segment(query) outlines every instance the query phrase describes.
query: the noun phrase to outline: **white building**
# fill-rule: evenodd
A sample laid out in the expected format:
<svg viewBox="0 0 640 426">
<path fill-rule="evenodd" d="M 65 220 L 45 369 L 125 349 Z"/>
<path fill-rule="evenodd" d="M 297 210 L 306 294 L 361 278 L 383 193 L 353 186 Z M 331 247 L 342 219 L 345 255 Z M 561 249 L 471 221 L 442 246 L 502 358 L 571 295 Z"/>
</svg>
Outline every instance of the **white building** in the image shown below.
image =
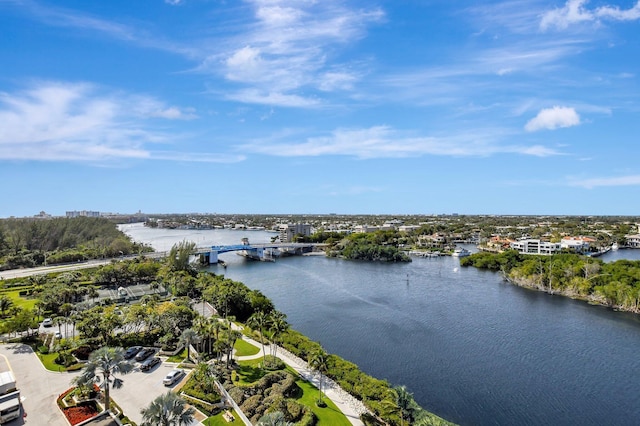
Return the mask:
<svg viewBox="0 0 640 426">
<path fill-rule="evenodd" d="M 311 224 L 280 224 L 278 230 L 279 228 L 279 236 L 280 242 L 285 243 L 293 241 L 293 237 L 297 235 L 310 236 L 311 234 Z"/>
<path fill-rule="evenodd" d="M 82 211 L 68 211 L 66 212 L 66 216 L 67 218 L 86 217 L 99 217 L 101 216 L 100 212 L 96 211 L 88 211 L 84 210 Z"/>
<path fill-rule="evenodd" d="M 591 242 L 594 242 L 594 239 L 586 237 L 573 237 L 567 236 L 562 238 L 561 243 L 561 248 L 570 250 L 577 253 L 584 253 L 589 251 L 590 246 Z"/>
<path fill-rule="evenodd" d="M 625 236 L 627 243 L 626 242 L 626 247 L 633 248 L 640 248 L 640 234 L 635 234 L 637 235 L 627 235 Z"/>
<path fill-rule="evenodd" d="M 376 226 L 368 225 L 356 225 L 354 228 L 354 232 L 357 233 L 369 233 L 378 231 L 380 228 Z"/>
<path fill-rule="evenodd" d="M 523 239 L 510 243 L 510 247 L 518 251 L 523 254 L 548 255 L 560 252 L 562 251 L 561 243 L 554 243 L 538 240 L 540 239 Z"/>
</svg>

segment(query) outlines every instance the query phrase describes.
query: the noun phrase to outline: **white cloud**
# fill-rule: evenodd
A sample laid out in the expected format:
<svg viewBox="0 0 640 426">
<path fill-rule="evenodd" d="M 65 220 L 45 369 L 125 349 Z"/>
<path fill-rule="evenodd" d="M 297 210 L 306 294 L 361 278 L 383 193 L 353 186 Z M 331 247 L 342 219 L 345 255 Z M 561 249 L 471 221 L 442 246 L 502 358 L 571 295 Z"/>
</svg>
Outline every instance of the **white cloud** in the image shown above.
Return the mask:
<svg viewBox="0 0 640 426">
<path fill-rule="evenodd" d="M 228 94 L 227 99 L 245 103 L 268 105 L 275 106 L 301 108 L 313 108 L 321 106 L 321 102 L 317 99 L 307 98 L 293 94 L 289 94 L 281 92 L 256 89 L 248 89 Z"/>
<path fill-rule="evenodd" d="M 178 5 L 184 3 L 184 0 L 165 0 L 165 4 L 166 3 L 170 5 Z"/>
<path fill-rule="evenodd" d="M 180 135 L 164 133 L 154 130 L 147 120 L 153 118 L 184 119 L 192 113 L 182 111 L 175 107 L 167 107 L 161 102 L 149 97 L 122 93 L 107 92 L 96 86 L 84 83 L 41 82 L 20 93 L 0 93 L 0 160 L 73 161 L 102 163 L 118 159 L 156 159 L 188 161 L 239 161 L 240 157 L 202 153 L 158 152 L 150 148 L 159 143 L 166 144 L 175 139 L 180 139 Z"/>
<path fill-rule="evenodd" d="M 550 130 L 575 126 L 580 124 L 580 117 L 574 108 L 554 106 L 554 107 L 542 110 L 532 119 L 525 125 L 525 130 L 531 132 L 545 129 Z"/>
<path fill-rule="evenodd" d="M 640 0 L 631 8 L 626 10 L 622 10 L 617 6 L 605 6 L 601 7 L 596 10 L 596 15 L 599 17 L 603 17 L 610 18 L 614 20 L 627 21 L 640 19 Z"/>
<path fill-rule="evenodd" d="M 592 189 L 598 187 L 606 187 L 629 186 L 640 186 L 640 175 L 630 175 L 626 176 L 584 179 L 574 179 L 569 182 L 570 187 L 571 186 L 583 187 L 587 189 Z"/>
<path fill-rule="evenodd" d="M 213 49 L 223 49 L 210 54 L 197 70 L 221 75 L 228 80 L 243 86 L 228 98 L 244 102 L 277 105 L 282 105 L 282 99 L 286 99 L 285 105 L 305 107 L 314 102 L 308 99 L 308 92 L 315 91 L 323 92 L 352 90 L 359 77 L 358 73 L 342 71 L 347 68 L 330 62 L 333 52 L 363 37 L 366 26 L 383 18 L 384 14 L 380 9 L 365 10 L 348 8 L 343 2 L 330 0 L 324 1 L 248 0 L 253 12 L 252 19 L 243 26 L 238 26 L 238 33 L 231 38 L 223 39 Z M 257 93 L 261 96 L 245 96 Z M 272 96 L 273 92 L 281 95 Z"/>
<path fill-rule="evenodd" d="M 298 157 L 332 155 L 352 156 L 360 159 L 379 158 L 401 158 L 428 155 L 461 157 L 470 156 L 483 157 L 503 153 L 528 155 L 542 157 L 562 154 L 552 149 L 539 146 L 524 146 L 502 145 L 494 141 L 491 132 L 471 131 L 465 134 L 442 137 L 423 137 L 407 136 L 386 126 L 377 126 L 363 129 L 337 129 L 327 136 L 307 138 L 305 142 L 280 142 L 274 141 L 267 143 L 262 140 L 255 143 L 242 146 L 242 150 L 268 155 L 287 157 Z"/>
<path fill-rule="evenodd" d="M 589 0 L 568 0 L 563 8 L 557 8 L 544 14 L 540 22 L 540 27 L 542 30 L 546 30 L 550 27 L 555 27 L 559 29 L 565 29 L 570 25 L 578 22 L 591 21 L 595 19 L 594 14 L 583 7 Z"/>
<path fill-rule="evenodd" d="M 640 0 L 630 9 L 622 10 L 617 6 L 611 6 L 605 5 L 592 10 L 587 9 L 585 6 L 589 0 L 568 0 L 562 8 L 557 8 L 551 11 L 544 13 L 540 22 L 540 28 L 544 31 L 552 27 L 562 30 L 573 24 L 584 22 L 597 21 L 602 18 L 617 21 L 627 21 L 640 19 Z"/>
</svg>

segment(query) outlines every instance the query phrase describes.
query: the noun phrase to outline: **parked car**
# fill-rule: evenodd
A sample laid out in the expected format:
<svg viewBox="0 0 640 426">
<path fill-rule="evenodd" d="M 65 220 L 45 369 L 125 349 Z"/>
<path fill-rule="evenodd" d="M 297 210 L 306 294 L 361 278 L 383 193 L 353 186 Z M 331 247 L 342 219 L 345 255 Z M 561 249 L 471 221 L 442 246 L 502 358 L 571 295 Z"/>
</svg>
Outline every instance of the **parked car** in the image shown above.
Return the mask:
<svg viewBox="0 0 640 426">
<path fill-rule="evenodd" d="M 54 337 L 57 339 L 61 339 L 62 337 L 62 333 L 60 331 L 56 331 L 54 334 Z"/>
<path fill-rule="evenodd" d="M 132 358 L 142 350 L 144 348 L 141 346 L 134 346 L 130 347 L 125 351 L 124 356 L 125 359 L 130 359 Z"/>
<path fill-rule="evenodd" d="M 140 368 L 141 371 L 147 371 L 151 370 L 154 366 L 161 363 L 161 359 L 157 357 L 147 358 L 144 362 L 141 363 Z"/>
<path fill-rule="evenodd" d="M 42 323 L 42 326 L 45 327 L 51 327 L 53 326 L 53 322 L 51 318 L 45 318 Z"/>
<path fill-rule="evenodd" d="M 184 375 L 185 374 L 183 370 L 179 369 L 174 369 L 166 375 L 166 376 L 163 380 L 163 384 L 166 386 L 170 386 L 172 385 L 181 379 Z"/>
<path fill-rule="evenodd" d="M 155 353 L 155 350 L 151 348 L 144 348 L 138 352 L 135 357 L 136 362 L 137 361 L 142 361 L 146 359 Z"/>
</svg>

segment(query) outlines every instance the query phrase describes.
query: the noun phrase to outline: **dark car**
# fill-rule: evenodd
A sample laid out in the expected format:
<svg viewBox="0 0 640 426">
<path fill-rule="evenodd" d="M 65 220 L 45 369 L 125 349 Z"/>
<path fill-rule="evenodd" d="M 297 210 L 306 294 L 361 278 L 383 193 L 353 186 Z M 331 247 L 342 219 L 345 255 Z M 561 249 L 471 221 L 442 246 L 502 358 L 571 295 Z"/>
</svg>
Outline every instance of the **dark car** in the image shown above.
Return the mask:
<svg viewBox="0 0 640 426">
<path fill-rule="evenodd" d="M 155 350 L 151 348 L 143 348 L 143 349 L 139 351 L 135 357 L 136 362 L 137 361 L 142 361 L 146 359 L 155 353 Z"/>
<path fill-rule="evenodd" d="M 147 371 L 151 370 L 154 366 L 160 363 L 161 363 L 161 359 L 157 357 L 151 357 L 153 358 L 148 358 L 148 359 L 141 363 L 140 368 L 141 371 Z"/>
<path fill-rule="evenodd" d="M 124 356 L 125 359 L 131 359 L 143 349 L 142 346 L 134 346 L 130 347 L 125 351 Z"/>
</svg>

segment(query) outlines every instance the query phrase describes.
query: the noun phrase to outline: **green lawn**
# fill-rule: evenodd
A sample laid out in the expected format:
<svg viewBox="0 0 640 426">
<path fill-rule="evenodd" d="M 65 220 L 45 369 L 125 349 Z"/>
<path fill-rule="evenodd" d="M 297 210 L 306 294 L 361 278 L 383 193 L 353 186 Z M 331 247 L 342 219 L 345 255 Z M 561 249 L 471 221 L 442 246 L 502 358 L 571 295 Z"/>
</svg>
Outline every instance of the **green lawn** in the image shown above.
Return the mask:
<svg viewBox="0 0 640 426">
<path fill-rule="evenodd" d="M 239 363 L 239 367 L 236 371 L 237 376 L 240 378 L 238 383 L 241 385 L 245 385 L 250 384 L 258 380 L 263 377 L 266 373 L 266 371 L 262 370 L 259 366 L 262 361 L 262 357 L 257 359 L 240 361 Z"/>
<path fill-rule="evenodd" d="M 223 412 L 205 419 L 202 423 L 205 426 L 213 426 L 234 425 L 238 425 L 238 424 L 242 425 L 243 423 L 235 412 L 236 411 L 232 411 L 234 418 L 234 422 L 227 422 L 223 417 Z"/>
<path fill-rule="evenodd" d="M 167 362 L 178 363 L 180 363 L 186 359 L 187 355 L 187 349 L 185 348 L 184 350 L 176 355 L 172 356 L 167 359 Z"/>
<path fill-rule="evenodd" d="M 241 339 L 238 339 L 235 343 L 234 347 L 236 351 L 235 354 L 237 356 L 250 356 L 259 353 L 260 350 L 261 349 Z"/>
<path fill-rule="evenodd" d="M 19 295 L 19 290 L 14 290 L 12 291 L 3 292 L 3 295 L 5 295 L 11 299 L 14 305 L 14 306 L 29 310 L 33 309 L 37 301 L 35 298 L 31 299 L 24 298 Z"/>
<path fill-rule="evenodd" d="M 323 399 L 327 405 L 325 408 L 320 408 L 316 406 L 315 402 L 319 395 L 319 390 L 309 382 L 301 379 L 296 382 L 304 392 L 297 400 L 298 402 L 310 408 L 315 413 L 318 418 L 318 424 L 323 425 L 343 425 L 348 426 L 351 424 L 344 414 L 340 411 L 330 399 L 323 397 Z"/>
<path fill-rule="evenodd" d="M 54 362 L 58 355 L 57 353 L 42 354 L 38 353 L 37 355 L 46 369 L 52 371 L 58 372 L 62 371 L 66 371 L 64 367 Z"/>
</svg>

